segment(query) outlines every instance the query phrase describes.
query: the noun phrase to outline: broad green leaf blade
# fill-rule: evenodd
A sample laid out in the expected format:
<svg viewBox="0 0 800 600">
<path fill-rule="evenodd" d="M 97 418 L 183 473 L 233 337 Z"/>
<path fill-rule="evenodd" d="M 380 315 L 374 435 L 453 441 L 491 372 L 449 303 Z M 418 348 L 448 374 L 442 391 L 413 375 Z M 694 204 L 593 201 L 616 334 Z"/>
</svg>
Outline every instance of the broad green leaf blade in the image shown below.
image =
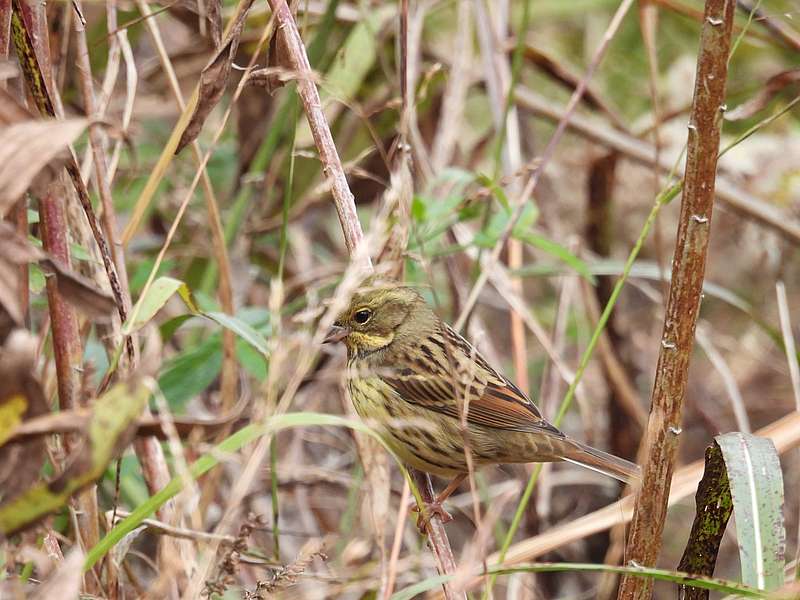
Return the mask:
<svg viewBox="0 0 800 600">
<path fill-rule="evenodd" d="M 233 332 L 262 354 L 265 358 L 269 358 L 269 351 L 266 340 L 261 334 L 244 321 L 236 317 L 219 312 L 204 312 L 205 316 Z"/>
<path fill-rule="evenodd" d="M 180 297 L 189 296 L 189 292 L 185 283 L 177 279 L 169 277 L 158 277 L 142 297 L 141 296 L 131 312 L 131 317 L 124 325 L 122 331 L 124 335 L 129 335 L 139 330 L 151 320 L 164 306 L 174 294 L 185 288 Z"/>
<path fill-rule="evenodd" d="M 784 583 L 785 549 L 786 538 L 783 514 L 784 494 L 781 468 L 777 452 L 771 440 L 743 433 L 735 432 L 715 437 L 725 460 L 733 503 L 740 557 L 742 580 L 745 584 L 769 591 L 779 588 Z"/>
<path fill-rule="evenodd" d="M 219 336 L 214 336 L 209 340 L 183 352 L 165 364 L 159 376 L 159 387 L 173 410 L 180 411 L 188 401 L 204 391 L 216 378 L 220 372 L 222 364 L 222 346 Z"/>
<path fill-rule="evenodd" d="M 142 382 L 134 384 L 118 383 L 96 401 L 87 429 L 88 435 L 85 442 L 74 456 L 71 465 L 53 481 L 37 483 L 19 495 L 0 505 L 0 534 L 7 536 L 63 506 L 74 493 L 101 477 L 109 461 L 127 444 L 135 421 L 143 411 L 150 393 Z"/>
</svg>

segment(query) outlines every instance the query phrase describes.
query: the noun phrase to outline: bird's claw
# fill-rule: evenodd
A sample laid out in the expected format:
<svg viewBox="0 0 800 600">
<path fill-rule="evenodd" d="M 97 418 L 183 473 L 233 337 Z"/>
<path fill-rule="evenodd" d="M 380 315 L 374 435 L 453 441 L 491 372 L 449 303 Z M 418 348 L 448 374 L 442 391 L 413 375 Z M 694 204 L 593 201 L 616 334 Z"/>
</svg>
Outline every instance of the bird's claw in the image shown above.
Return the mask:
<svg viewBox="0 0 800 600">
<path fill-rule="evenodd" d="M 442 523 L 446 523 L 452 521 L 453 517 L 444 507 L 441 501 L 436 500 L 429 503 L 424 503 L 424 510 L 421 511 L 419 506 L 416 502 L 412 502 L 411 510 L 420 513 L 417 519 L 417 526 L 421 534 L 425 534 L 427 525 L 430 519 L 436 516 L 440 519 Z"/>
</svg>

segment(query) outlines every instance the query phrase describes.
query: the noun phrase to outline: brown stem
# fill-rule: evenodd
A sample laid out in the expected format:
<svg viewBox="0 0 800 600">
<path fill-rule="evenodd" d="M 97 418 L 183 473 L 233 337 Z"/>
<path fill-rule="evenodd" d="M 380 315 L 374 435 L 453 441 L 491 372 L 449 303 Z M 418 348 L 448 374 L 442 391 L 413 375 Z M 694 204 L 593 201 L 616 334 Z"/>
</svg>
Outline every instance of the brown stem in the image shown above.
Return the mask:
<svg viewBox="0 0 800 600">
<path fill-rule="evenodd" d="M 46 286 L 51 324 L 59 403 L 60 410 L 76 409 L 81 384 L 80 371 L 82 364 L 82 350 L 77 315 L 74 307 L 61 296 L 55 277 L 47 277 Z M 45 249 L 54 259 L 67 269 L 70 263 L 69 244 L 64 203 L 64 190 L 60 179 L 50 185 L 46 193 L 39 201 L 42 243 Z M 98 516 L 96 491 L 93 485 L 76 496 L 76 518 L 80 531 L 80 538 L 86 549 L 94 546 L 99 539 Z M 95 577 L 87 577 L 87 592 L 94 593 L 101 591 L 94 585 Z M 72 436 L 65 436 L 64 443 L 68 454 L 72 451 L 75 441 Z"/>
<path fill-rule="evenodd" d="M 445 529 L 440 516 L 435 514 L 425 522 L 425 527 L 428 534 L 428 541 L 436 562 L 437 569 L 440 574 L 451 574 L 456 572 L 456 565 Z M 431 503 L 435 501 L 435 496 L 429 474 L 412 469 L 411 474 L 425 503 Z M 457 593 L 449 586 L 445 584 L 444 589 L 445 599 L 450 600 L 456 598 L 467 598 L 463 592 Z"/>
<path fill-rule="evenodd" d="M 318 90 L 311 76 L 312 72 L 304 46 L 292 14 L 285 0 L 268 0 L 278 24 L 278 29 L 284 37 L 290 68 L 300 74 L 296 84 L 323 167 L 323 172 L 330 185 L 333 198 L 343 232 L 348 252 L 353 255 L 357 246 L 364 236 L 356 213 L 354 197 L 350 189 L 323 110 Z"/>
<path fill-rule="evenodd" d="M 700 45 L 693 103 L 689 128 L 685 179 L 668 302 L 652 397 L 652 405 L 647 435 L 649 450 L 643 473 L 642 492 L 637 495 L 628 543 L 629 560 L 644 566 L 653 566 L 660 550 L 672 475 L 674 468 L 681 425 L 681 409 L 685 392 L 705 269 L 714 195 L 715 180 L 728 61 L 735 4 L 735 0 L 707 0 Z M 652 591 L 652 581 L 628 576 L 623 578 L 618 599 L 650 598 Z"/>
</svg>

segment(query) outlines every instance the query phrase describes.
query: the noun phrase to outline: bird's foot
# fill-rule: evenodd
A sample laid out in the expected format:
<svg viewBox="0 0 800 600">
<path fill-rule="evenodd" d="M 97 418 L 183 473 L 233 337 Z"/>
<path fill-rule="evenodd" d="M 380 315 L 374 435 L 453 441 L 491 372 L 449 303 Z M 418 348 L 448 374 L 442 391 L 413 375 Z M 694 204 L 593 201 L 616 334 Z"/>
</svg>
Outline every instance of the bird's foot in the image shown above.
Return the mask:
<svg viewBox="0 0 800 600">
<path fill-rule="evenodd" d="M 413 500 L 411 510 L 419 513 L 417 520 L 417 526 L 420 532 L 424 535 L 426 531 L 426 528 L 430 519 L 436 516 L 440 519 L 443 524 L 453 520 L 453 516 L 444 508 L 443 503 L 437 499 L 429 503 L 424 503 L 424 509 L 421 511 L 419 505 Z"/>
</svg>

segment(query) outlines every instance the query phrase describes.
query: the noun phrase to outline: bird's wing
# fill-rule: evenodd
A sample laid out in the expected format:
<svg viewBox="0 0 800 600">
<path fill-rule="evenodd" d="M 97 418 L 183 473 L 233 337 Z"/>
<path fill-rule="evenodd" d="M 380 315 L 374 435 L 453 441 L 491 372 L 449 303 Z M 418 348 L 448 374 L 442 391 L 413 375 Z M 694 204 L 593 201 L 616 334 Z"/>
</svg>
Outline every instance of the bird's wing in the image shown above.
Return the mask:
<svg viewBox="0 0 800 600">
<path fill-rule="evenodd" d="M 440 334 L 419 338 L 414 360 L 408 354 L 394 355 L 392 367 L 379 375 L 406 401 L 452 417 L 460 420 L 466 404 L 467 423 L 498 429 L 545 433 L 562 437 L 562 433 L 544 419 L 538 409 L 520 389 L 491 367 L 481 354 L 460 335 L 443 322 L 440 326 Z"/>
</svg>

